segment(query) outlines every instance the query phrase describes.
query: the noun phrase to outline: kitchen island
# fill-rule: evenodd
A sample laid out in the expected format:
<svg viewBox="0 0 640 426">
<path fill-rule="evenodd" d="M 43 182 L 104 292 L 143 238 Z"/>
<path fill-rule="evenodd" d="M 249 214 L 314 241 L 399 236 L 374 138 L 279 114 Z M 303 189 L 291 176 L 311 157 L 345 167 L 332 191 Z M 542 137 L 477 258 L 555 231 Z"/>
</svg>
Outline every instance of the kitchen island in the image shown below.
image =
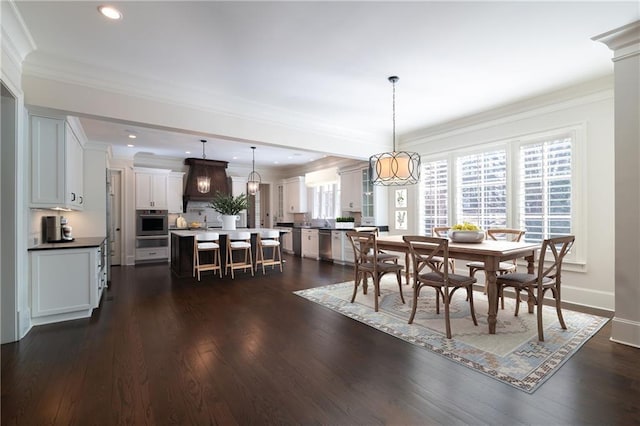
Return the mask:
<svg viewBox="0 0 640 426">
<path fill-rule="evenodd" d="M 178 277 L 192 277 L 193 273 L 194 235 L 206 232 L 217 232 L 220 236 L 220 252 L 223 271 L 226 264 L 226 241 L 228 234 L 239 231 L 246 231 L 251 233 L 252 256 L 255 264 L 256 254 L 256 245 L 257 235 L 263 231 L 276 230 L 280 232 L 280 236 L 290 231 L 286 229 L 268 228 L 247 228 L 237 229 L 236 231 L 217 228 L 212 229 L 190 230 L 171 230 L 171 272 Z"/>
</svg>

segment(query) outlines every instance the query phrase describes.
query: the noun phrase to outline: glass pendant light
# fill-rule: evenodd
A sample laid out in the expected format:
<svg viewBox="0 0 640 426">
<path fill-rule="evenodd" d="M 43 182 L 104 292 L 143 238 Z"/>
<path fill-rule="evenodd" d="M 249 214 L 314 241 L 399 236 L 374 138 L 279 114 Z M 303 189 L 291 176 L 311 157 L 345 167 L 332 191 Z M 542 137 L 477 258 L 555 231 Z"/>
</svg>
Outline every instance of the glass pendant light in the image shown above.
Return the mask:
<svg viewBox="0 0 640 426">
<path fill-rule="evenodd" d="M 255 151 L 256 147 L 252 146 L 253 159 L 252 164 L 252 171 L 249 175 L 247 183 L 247 190 L 249 195 L 254 195 L 258 192 L 261 181 L 261 177 L 259 173 L 255 172 Z"/>
<path fill-rule="evenodd" d="M 210 189 L 210 183 L 211 179 L 208 175 L 197 176 L 197 191 L 204 194 L 209 193 Z M 204 140 L 201 140 L 203 148 L 203 159 L 206 159 L 205 150 L 205 144 L 207 141 L 203 139 Z"/>
<path fill-rule="evenodd" d="M 396 75 L 387 78 L 393 84 L 393 151 L 377 154 L 370 157 L 369 162 L 369 172 L 372 183 L 376 185 L 410 185 L 418 183 L 420 176 L 420 164 L 421 162 L 419 154 L 414 152 L 396 151 L 395 108 L 395 85 L 399 79 Z"/>
</svg>

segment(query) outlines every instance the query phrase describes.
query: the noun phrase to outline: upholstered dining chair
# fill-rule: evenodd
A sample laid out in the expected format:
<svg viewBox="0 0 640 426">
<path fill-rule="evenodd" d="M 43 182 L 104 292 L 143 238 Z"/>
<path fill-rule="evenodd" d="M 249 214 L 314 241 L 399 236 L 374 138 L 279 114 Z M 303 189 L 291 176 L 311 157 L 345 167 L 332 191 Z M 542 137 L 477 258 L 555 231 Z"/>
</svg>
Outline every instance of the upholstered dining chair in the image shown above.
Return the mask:
<svg viewBox="0 0 640 426">
<path fill-rule="evenodd" d="M 402 290 L 401 277 L 401 273 L 403 266 L 396 263 L 383 261 L 378 258 L 379 251 L 377 247 L 377 238 L 375 233 L 371 232 L 348 231 L 346 235 L 349 239 L 352 245 L 354 253 L 354 289 L 351 304 L 355 301 L 358 288 L 361 282 L 363 283 L 363 293 L 366 294 L 367 290 L 366 279 L 370 276 L 373 282 L 374 288 L 375 311 L 378 312 L 379 307 L 380 287 L 380 280 L 385 274 L 392 273 L 396 274 L 401 299 L 403 304 L 405 302 Z"/>
<path fill-rule="evenodd" d="M 220 278 L 222 278 L 222 273 L 220 255 L 219 234 L 214 232 L 197 233 L 194 238 L 193 271 L 193 276 L 197 276 L 199 282 L 201 279 L 201 271 L 214 271 L 214 276 L 217 269 L 219 272 Z M 202 263 L 202 259 L 201 254 L 205 253 L 210 251 L 212 259 L 210 263 Z"/>
<path fill-rule="evenodd" d="M 450 339 L 452 335 L 450 320 L 450 304 L 452 296 L 457 290 L 462 288 L 466 290 L 470 308 L 471 315 L 474 325 L 478 326 L 473 303 L 473 285 L 477 280 L 473 277 L 449 273 L 449 256 L 448 239 L 435 237 L 417 236 L 404 236 L 403 239 L 408 246 L 413 260 L 414 275 L 412 311 L 408 323 L 412 324 L 416 314 L 418 300 L 421 289 L 428 286 L 434 288 L 436 292 L 436 313 L 440 314 L 440 298 L 442 296 L 445 314 L 446 337 Z"/>
<path fill-rule="evenodd" d="M 493 240 L 505 240 L 519 242 L 525 234 L 524 230 L 505 228 L 494 228 L 486 230 L 487 237 Z M 496 274 L 501 275 L 506 273 L 515 272 L 517 269 L 517 260 L 515 259 L 508 262 L 500 262 Z M 466 265 L 469 269 L 470 276 L 474 277 L 476 272 L 485 269 L 484 262 L 474 261 L 476 262 L 470 262 Z M 501 308 L 504 309 L 504 295 L 500 291 L 499 296 L 501 300 Z M 488 280 L 485 279 L 485 286 L 484 293 L 487 293 Z"/>
<path fill-rule="evenodd" d="M 256 273 L 260 264 L 264 276 L 265 272 L 265 266 L 272 266 L 273 269 L 277 265 L 282 273 L 282 266 L 281 245 L 279 240 L 280 234 L 278 230 L 263 230 L 257 234 L 256 251 Z M 265 258 L 265 249 L 271 249 L 271 257 Z"/>
<path fill-rule="evenodd" d="M 244 231 L 236 231 L 228 234 L 227 237 L 227 243 L 226 247 L 227 251 L 227 257 L 226 270 L 231 272 L 232 279 L 234 279 L 234 270 L 239 269 L 245 270 L 250 269 L 252 276 L 254 276 L 253 261 L 251 250 L 251 241 L 250 243 L 251 236 L 250 232 Z M 234 252 L 239 252 L 244 253 L 243 260 L 234 261 Z"/>
<path fill-rule="evenodd" d="M 432 227 L 432 236 L 440 238 L 448 238 L 448 234 L 450 230 L 450 227 Z M 449 259 L 449 263 L 452 273 L 455 273 L 455 259 Z M 439 264 L 441 269 L 443 260 L 436 256 L 434 260 L 438 266 Z"/>
<path fill-rule="evenodd" d="M 536 305 L 538 332 L 539 341 L 544 341 L 544 336 L 542 324 L 542 308 L 545 292 L 550 290 L 554 298 L 557 315 L 562 329 L 567 329 L 561 312 L 561 274 L 563 259 L 571 249 L 575 241 L 574 235 L 550 238 L 543 241 L 538 262 L 537 273 L 533 274 L 515 272 L 499 275 L 496 282 L 501 293 L 504 287 L 514 287 L 516 294 L 515 316 L 519 315 L 520 293 L 524 290 L 528 296 L 529 313 L 533 313 L 533 305 Z"/>
</svg>

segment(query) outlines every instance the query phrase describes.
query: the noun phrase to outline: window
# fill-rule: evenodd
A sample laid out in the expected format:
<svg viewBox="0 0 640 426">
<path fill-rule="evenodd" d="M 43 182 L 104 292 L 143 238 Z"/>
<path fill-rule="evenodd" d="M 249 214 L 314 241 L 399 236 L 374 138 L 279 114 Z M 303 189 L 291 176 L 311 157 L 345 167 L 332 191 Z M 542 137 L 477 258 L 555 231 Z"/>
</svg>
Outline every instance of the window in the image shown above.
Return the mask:
<svg viewBox="0 0 640 426">
<path fill-rule="evenodd" d="M 506 226 L 507 218 L 506 187 L 506 150 L 497 150 L 458 157 L 456 160 L 457 164 L 457 183 L 456 187 L 457 197 L 456 223 L 469 222 L 477 225 L 484 229 Z"/>
<path fill-rule="evenodd" d="M 422 198 L 424 203 L 422 213 L 423 233 L 430 236 L 433 226 L 446 226 L 465 221 L 475 223 L 484 229 L 499 227 L 512 227 L 526 230 L 524 241 L 539 242 L 546 238 L 572 234 L 580 234 L 582 229 L 575 202 L 577 193 L 581 191 L 574 176 L 579 176 L 576 145 L 575 141 L 582 131 L 578 128 L 530 136 L 525 139 L 477 147 L 470 150 L 450 152 L 446 157 L 423 162 L 421 185 Z M 583 250 L 575 249 L 568 258 L 581 263 Z"/>
<path fill-rule="evenodd" d="M 426 235 L 430 235 L 433 228 L 436 227 L 447 226 L 449 222 L 448 215 L 449 194 L 448 193 L 449 180 L 448 175 L 448 164 L 447 160 L 440 160 L 424 164 L 422 175 L 422 191 L 424 198 L 423 224 Z"/>
<path fill-rule="evenodd" d="M 525 241 L 539 242 L 548 237 L 567 235 L 572 233 L 572 158 L 571 136 L 567 136 L 539 142 L 520 145 L 519 157 L 520 163 L 519 181 L 520 185 L 519 214 L 521 227 L 526 229 Z"/>
<path fill-rule="evenodd" d="M 312 194 L 312 215 L 313 219 L 332 219 L 339 216 L 339 188 L 337 184 L 327 184 L 323 185 L 318 185 L 313 187 Z"/>
</svg>

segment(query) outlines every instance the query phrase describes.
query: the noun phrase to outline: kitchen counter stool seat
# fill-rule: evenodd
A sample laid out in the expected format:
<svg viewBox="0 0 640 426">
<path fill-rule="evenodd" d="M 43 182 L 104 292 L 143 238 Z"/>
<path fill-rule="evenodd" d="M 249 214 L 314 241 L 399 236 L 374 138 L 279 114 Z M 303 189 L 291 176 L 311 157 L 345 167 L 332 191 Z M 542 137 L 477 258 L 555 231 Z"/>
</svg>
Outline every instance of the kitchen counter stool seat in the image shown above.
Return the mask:
<svg viewBox="0 0 640 426">
<path fill-rule="evenodd" d="M 282 271 L 282 262 L 280 245 L 281 245 L 279 240 L 280 234 L 278 230 L 270 230 L 266 231 L 259 232 L 257 239 L 256 262 L 256 270 L 257 272 L 259 263 L 262 267 L 263 276 L 265 273 L 265 266 L 272 266 L 272 268 L 278 265 L 281 273 Z M 264 248 L 272 248 L 271 257 L 265 259 Z"/>
<path fill-rule="evenodd" d="M 230 271 L 232 279 L 234 278 L 234 270 L 239 269 L 245 270 L 249 269 L 254 277 L 252 252 L 251 251 L 251 232 L 241 231 L 230 233 L 227 237 L 227 255 L 226 274 Z M 244 257 L 242 261 L 234 261 L 234 252 L 244 252 Z"/>
<path fill-rule="evenodd" d="M 214 271 L 214 276 L 216 270 L 219 271 L 220 278 L 222 278 L 222 272 L 220 255 L 219 234 L 214 232 L 206 232 L 204 233 L 196 234 L 194 240 L 194 247 L 193 276 L 197 275 L 198 281 L 201 281 L 201 271 Z M 201 263 L 201 254 L 206 252 L 211 252 L 212 259 L 211 263 Z"/>
</svg>

